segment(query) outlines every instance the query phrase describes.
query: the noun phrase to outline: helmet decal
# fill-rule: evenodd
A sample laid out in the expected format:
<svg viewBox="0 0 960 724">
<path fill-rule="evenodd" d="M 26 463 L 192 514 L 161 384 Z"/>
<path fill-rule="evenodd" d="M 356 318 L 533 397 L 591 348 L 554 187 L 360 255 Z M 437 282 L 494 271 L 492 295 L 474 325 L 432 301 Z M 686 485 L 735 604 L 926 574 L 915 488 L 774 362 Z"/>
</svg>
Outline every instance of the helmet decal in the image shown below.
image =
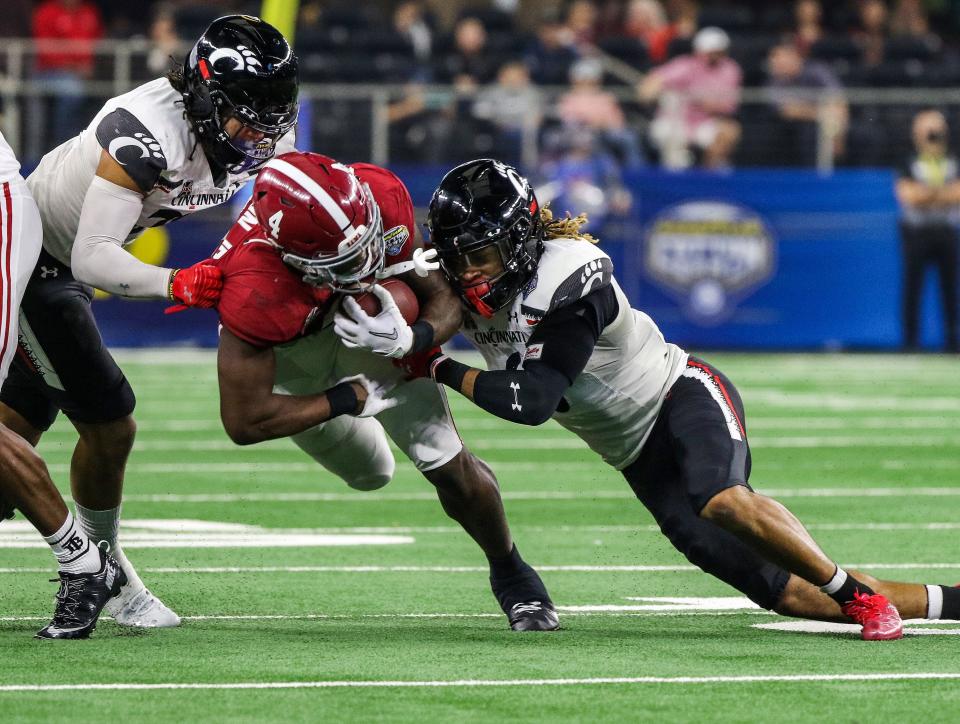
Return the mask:
<svg viewBox="0 0 960 724">
<path fill-rule="evenodd" d="M 183 68 L 185 111 L 208 158 L 220 167 L 235 174 L 253 170 L 274 156 L 277 141 L 296 123 L 298 108 L 298 61 L 285 37 L 271 25 L 251 16 L 231 15 L 214 20 L 191 49 Z M 229 118 L 235 118 L 254 134 L 228 134 L 224 127 Z"/>
</svg>

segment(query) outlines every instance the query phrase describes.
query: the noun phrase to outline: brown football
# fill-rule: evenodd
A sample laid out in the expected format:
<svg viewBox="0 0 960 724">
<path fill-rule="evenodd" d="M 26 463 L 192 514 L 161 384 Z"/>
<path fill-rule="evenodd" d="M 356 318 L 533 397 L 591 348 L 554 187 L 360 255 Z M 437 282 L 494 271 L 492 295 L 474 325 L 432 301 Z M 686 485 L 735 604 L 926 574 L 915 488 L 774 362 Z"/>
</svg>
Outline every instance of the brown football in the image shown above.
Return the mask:
<svg viewBox="0 0 960 724">
<path fill-rule="evenodd" d="M 386 289 L 392 296 L 405 320 L 409 324 L 413 323 L 419 316 L 419 303 L 412 289 L 403 281 L 393 278 L 389 278 L 378 282 L 380 286 Z M 364 292 L 354 298 L 364 312 L 371 316 L 376 316 L 381 310 L 380 300 L 371 292 Z"/>
</svg>

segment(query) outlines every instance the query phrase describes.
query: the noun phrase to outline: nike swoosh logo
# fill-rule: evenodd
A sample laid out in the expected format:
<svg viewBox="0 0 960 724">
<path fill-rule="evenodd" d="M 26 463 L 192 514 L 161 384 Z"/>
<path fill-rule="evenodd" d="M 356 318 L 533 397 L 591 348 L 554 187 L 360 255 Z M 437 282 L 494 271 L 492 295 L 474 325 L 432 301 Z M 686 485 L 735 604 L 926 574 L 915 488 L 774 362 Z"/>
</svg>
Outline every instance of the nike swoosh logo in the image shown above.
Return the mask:
<svg viewBox="0 0 960 724">
<path fill-rule="evenodd" d="M 391 340 L 398 340 L 398 333 L 395 328 L 390 334 L 384 333 L 379 333 L 374 331 L 370 331 L 370 335 Z"/>
</svg>

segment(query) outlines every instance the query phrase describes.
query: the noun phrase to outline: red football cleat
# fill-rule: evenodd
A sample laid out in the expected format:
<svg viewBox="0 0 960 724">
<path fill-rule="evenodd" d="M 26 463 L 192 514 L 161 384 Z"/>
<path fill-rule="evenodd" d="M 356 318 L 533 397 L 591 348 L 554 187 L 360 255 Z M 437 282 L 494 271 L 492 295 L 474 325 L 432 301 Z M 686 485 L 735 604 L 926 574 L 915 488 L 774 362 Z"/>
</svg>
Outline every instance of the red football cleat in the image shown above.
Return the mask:
<svg viewBox="0 0 960 724">
<path fill-rule="evenodd" d="M 863 640 L 887 640 L 898 639 L 903 636 L 902 620 L 896 608 L 883 596 L 879 594 L 862 594 L 855 592 L 854 599 L 841 607 L 843 613 L 862 625 L 861 636 Z"/>
</svg>

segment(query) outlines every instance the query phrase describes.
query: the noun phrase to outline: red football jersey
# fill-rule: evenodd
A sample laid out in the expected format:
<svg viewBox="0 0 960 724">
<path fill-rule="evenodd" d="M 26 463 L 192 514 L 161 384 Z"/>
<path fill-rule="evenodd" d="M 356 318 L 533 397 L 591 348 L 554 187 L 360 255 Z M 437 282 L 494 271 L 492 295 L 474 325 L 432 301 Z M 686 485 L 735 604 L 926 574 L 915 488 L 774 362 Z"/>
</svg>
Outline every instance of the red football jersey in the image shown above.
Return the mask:
<svg viewBox="0 0 960 724">
<path fill-rule="evenodd" d="M 329 288 L 317 288 L 303 282 L 299 273 L 282 262 L 280 249 L 270 241 L 257 222 L 251 200 L 210 259 L 223 270 L 223 287 L 217 307 L 221 323 L 236 336 L 260 348 L 284 343 L 315 330 L 330 306 L 334 295 Z M 368 185 L 381 210 L 386 248 L 386 265 L 410 259 L 414 241 L 414 209 L 409 193 L 398 177 L 386 169 L 367 163 L 352 164 L 357 177 Z"/>
</svg>

